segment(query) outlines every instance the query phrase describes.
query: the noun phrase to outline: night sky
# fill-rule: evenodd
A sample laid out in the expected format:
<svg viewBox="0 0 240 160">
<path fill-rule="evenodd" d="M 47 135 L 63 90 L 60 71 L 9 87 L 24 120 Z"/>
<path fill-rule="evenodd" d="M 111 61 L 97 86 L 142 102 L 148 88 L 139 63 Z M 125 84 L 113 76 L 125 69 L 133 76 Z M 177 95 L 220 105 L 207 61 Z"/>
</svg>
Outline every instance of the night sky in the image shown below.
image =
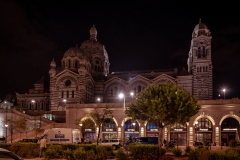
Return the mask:
<svg viewBox="0 0 240 160">
<path fill-rule="evenodd" d="M 220 99 L 223 95 L 221 90 L 225 87 L 227 89 L 226 98 L 240 97 L 240 57 L 240 25 L 239 10 L 237 2 L 220 2 L 213 4 L 206 1 L 192 1 L 192 3 L 184 3 L 178 0 L 174 1 L 146 0 L 108 0 L 85 0 L 72 1 L 68 0 L 0 0 L 0 100 L 5 99 L 6 94 L 13 92 L 23 93 L 27 93 L 29 88 L 33 88 L 33 84 L 44 76 L 47 83 L 49 80 L 48 74 L 50 62 L 54 59 L 59 67 L 64 52 L 69 48 L 80 44 L 85 40 L 89 39 L 89 31 L 93 23 L 98 31 L 98 41 L 105 45 L 110 61 L 110 72 L 117 71 L 149 70 L 153 69 L 172 68 L 180 68 L 187 67 L 187 59 L 194 27 L 199 23 L 199 19 L 209 28 L 212 34 L 212 46 L 213 82 L 214 98 L 218 98 L 218 94 L 221 93 Z"/>
</svg>

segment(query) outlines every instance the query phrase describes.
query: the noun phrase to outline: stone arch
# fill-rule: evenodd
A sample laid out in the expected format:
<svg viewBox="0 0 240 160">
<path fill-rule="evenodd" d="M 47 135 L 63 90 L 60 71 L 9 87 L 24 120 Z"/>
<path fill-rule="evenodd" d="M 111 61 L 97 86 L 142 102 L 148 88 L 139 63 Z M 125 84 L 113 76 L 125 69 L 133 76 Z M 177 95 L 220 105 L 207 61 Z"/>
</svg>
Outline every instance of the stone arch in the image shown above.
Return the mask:
<svg viewBox="0 0 240 160">
<path fill-rule="evenodd" d="M 211 116 L 203 114 L 201 115 L 200 115 L 194 120 L 193 125 L 194 126 L 196 121 L 197 121 L 202 118 L 206 118 L 210 120 L 213 126 L 215 125 L 215 121 L 214 120 Z"/>
<path fill-rule="evenodd" d="M 117 128 L 118 126 L 118 122 L 117 121 L 113 116 L 113 120 L 116 125 Z"/>
<path fill-rule="evenodd" d="M 133 119 L 130 117 L 126 117 L 122 120 L 121 125 L 123 128 L 124 124 L 127 120 Z M 134 120 L 139 124 L 137 125 L 141 126 L 139 120 Z"/>
<path fill-rule="evenodd" d="M 64 75 L 59 78 L 58 79 L 55 84 L 55 87 L 57 87 L 63 80 L 68 79 L 76 83 L 77 86 L 78 84 L 78 83 L 77 79 L 69 75 L 65 76 L 67 75 Z"/>
<path fill-rule="evenodd" d="M 96 122 L 95 121 L 90 115 L 88 115 L 84 116 L 84 117 L 80 119 L 80 122 L 85 120 L 88 119 L 92 120 L 95 126 L 96 126 Z"/>
<path fill-rule="evenodd" d="M 113 89 L 113 95 L 114 97 L 114 93 L 116 97 L 117 95 L 118 94 L 121 92 L 125 93 L 126 91 L 126 84 L 123 82 L 126 82 L 120 79 L 114 79 L 113 81 L 107 84 L 106 83 L 106 87 L 104 91 L 104 92 L 106 95 L 106 97 L 109 97 L 109 93 L 111 93 L 111 91 L 109 90 Z M 117 87 L 118 88 L 117 92 L 119 92 L 119 93 L 116 93 L 114 89 L 113 88 L 113 87 Z"/>
<path fill-rule="evenodd" d="M 228 114 L 222 117 L 220 121 L 219 122 L 220 127 L 224 119 L 228 118 L 232 118 L 236 119 L 239 123 L 240 125 L 240 119 L 237 115 L 233 114 L 229 113 L 231 114 Z"/>
<path fill-rule="evenodd" d="M 152 85 L 154 85 L 168 83 L 176 84 L 176 79 L 174 79 L 174 78 L 170 76 L 165 74 L 161 74 L 161 75 L 157 77 L 152 80 Z"/>
</svg>

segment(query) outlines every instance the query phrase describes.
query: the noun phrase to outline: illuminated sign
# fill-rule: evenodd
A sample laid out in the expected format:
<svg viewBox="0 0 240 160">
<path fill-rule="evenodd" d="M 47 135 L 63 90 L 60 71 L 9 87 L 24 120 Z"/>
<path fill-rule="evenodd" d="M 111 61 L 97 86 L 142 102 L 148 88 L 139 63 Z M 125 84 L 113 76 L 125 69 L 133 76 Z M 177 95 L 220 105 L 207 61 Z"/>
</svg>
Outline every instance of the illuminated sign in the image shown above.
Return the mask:
<svg viewBox="0 0 240 160">
<path fill-rule="evenodd" d="M 237 128 L 225 128 L 222 130 L 235 130 L 236 132 Z"/>
<path fill-rule="evenodd" d="M 85 131 L 92 131 L 92 129 L 85 129 Z"/>
<path fill-rule="evenodd" d="M 113 131 L 113 129 L 106 129 L 106 131 Z"/>
<path fill-rule="evenodd" d="M 63 134 L 55 134 L 55 138 L 65 138 L 65 135 Z"/>
<path fill-rule="evenodd" d="M 198 130 L 203 131 L 208 131 L 208 129 L 203 129 L 201 128 Z"/>
<path fill-rule="evenodd" d="M 150 129 L 150 131 L 158 131 L 158 129 Z"/>
<path fill-rule="evenodd" d="M 183 131 L 183 129 L 173 129 L 176 131 Z"/>
<path fill-rule="evenodd" d="M 126 131 L 135 131 L 135 129 L 129 129 Z"/>
</svg>

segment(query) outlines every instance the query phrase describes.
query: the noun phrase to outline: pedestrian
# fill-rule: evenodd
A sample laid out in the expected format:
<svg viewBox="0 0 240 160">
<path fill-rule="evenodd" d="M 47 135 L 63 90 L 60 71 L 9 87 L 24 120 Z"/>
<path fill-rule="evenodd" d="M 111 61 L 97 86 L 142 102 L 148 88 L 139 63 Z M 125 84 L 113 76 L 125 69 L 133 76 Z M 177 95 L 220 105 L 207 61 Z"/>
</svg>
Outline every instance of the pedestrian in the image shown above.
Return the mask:
<svg viewBox="0 0 240 160">
<path fill-rule="evenodd" d="M 166 146 L 166 140 L 164 138 L 163 144 L 164 142 L 164 146 Z"/>
<path fill-rule="evenodd" d="M 39 154 L 39 158 L 43 157 L 42 156 L 43 151 L 46 149 L 46 145 L 47 139 L 46 141 L 46 136 L 43 136 L 39 143 L 40 143 L 40 149 Z"/>
</svg>

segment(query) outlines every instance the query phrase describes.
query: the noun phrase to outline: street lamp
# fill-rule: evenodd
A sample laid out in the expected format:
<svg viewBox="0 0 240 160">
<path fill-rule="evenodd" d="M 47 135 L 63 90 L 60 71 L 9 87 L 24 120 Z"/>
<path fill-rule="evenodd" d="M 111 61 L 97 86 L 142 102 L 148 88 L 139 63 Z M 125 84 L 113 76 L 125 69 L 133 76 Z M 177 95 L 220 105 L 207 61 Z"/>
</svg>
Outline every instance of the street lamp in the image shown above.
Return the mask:
<svg viewBox="0 0 240 160">
<path fill-rule="evenodd" d="M 32 108 L 30 109 L 33 109 L 34 108 L 35 100 L 30 101 L 32 102 Z"/>
<path fill-rule="evenodd" d="M 65 99 L 63 99 L 64 105 L 63 110 L 66 106 L 66 104 L 67 100 Z"/>
<path fill-rule="evenodd" d="M 5 143 L 7 143 L 7 132 L 8 124 L 5 124 L 6 131 L 5 132 L 6 136 L 5 134 Z"/>
<path fill-rule="evenodd" d="M 224 94 L 224 98 L 225 100 L 225 95 L 226 89 L 225 88 L 222 90 Z"/>
<path fill-rule="evenodd" d="M 101 99 L 98 97 L 97 100 L 99 104 L 101 100 Z"/>
</svg>

